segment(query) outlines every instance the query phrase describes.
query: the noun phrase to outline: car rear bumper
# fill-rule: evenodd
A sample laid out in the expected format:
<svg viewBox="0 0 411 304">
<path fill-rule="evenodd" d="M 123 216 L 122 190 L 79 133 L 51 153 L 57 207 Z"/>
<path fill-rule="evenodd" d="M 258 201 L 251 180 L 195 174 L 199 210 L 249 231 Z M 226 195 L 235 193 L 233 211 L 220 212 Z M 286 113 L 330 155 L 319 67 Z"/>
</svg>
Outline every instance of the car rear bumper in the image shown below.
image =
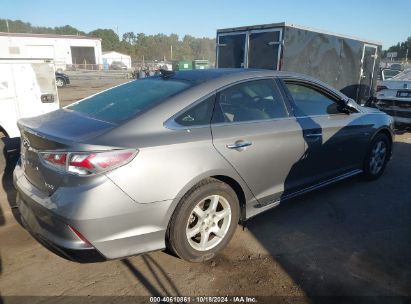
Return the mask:
<svg viewBox="0 0 411 304">
<path fill-rule="evenodd" d="M 37 241 L 56 254 L 67 259 L 79 262 L 96 262 L 138 254 L 165 248 L 165 235 L 169 218 L 169 210 L 172 200 L 145 204 L 137 203 L 131 199 L 113 183 L 109 180 L 91 187 L 69 189 L 62 187 L 58 188 L 51 196 L 46 195 L 32 185 L 25 176 L 21 167 L 17 164 L 13 177 L 17 192 L 17 202 L 23 225 Z M 84 239 L 80 237 L 75 231 L 79 232 Z"/>
<path fill-rule="evenodd" d="M 106 260 L 104 256 L 94 248 L 86 249 L 74 249 L 63 247 L 51 241 L 45 237 L 39 232 L 32 229 L 27 223 L 25 218 L 21 215 L 21 222 L 23 226 L 32 236 L 35 239 L 46 248 L 57 255 L 68 260 L 80 263 L 91 263 L 102 262 Z"/>
<path fill-rule="evenodd" d="M 393 99 L 387 100 L 389 99 L 382 99 L 377 101 L 376 105 L 378 109 L 393 117 L 395 122 L 398 123 L 411 124 L 411 101 Z"/>
<path fill-rule="evenodd" d="M 397 116 L 393 116 L 395 122 L 397 123 L 406 124 L 410 124 L 411 126 L 411 118 L 401 117 Z"/>
<path fill-rule="evenodd" d="M 383 110 L 382 110 L 393 118 L 395 123 L 410 124 L 411 124 L 411 111 L 408 113 L 401 113 L 397 111 Z"/>
</svg>

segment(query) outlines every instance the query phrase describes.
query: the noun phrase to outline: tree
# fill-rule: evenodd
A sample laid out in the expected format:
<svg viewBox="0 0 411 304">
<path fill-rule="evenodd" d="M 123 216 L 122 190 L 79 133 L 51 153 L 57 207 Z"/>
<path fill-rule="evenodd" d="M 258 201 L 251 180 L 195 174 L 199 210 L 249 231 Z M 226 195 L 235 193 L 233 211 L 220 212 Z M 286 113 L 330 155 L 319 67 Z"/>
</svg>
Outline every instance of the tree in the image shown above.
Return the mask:
<svg viewBox="0 0 411 304">
<path fill-rule="evenodd" d="M 54 30 L 55 33 L 61 35 L 86 35 L 86 33 L 81 31 L 69 25 L 64 25 L 66 26 L 59 27 L 55 27 Z"/>
<path fill-rule="evenodd" d="M 144 57 L 147 60 L 163 60 L 163 58 L 177 60 L 207 59 L 214 63 L 215 59 L 215 40 L 208 38 L 197 38 L 190 35 L 185 35 L 182 39 L 176 34 L 164 35 L 166 34 L 147 35 L 143 33 L 126 32 L 122 36 L 121 42 L 116 33 L 111 29 L 97 29 L 89 33 L 81 31 L 69 25 L 51 28 L 51 27 L 34 26 L 20 20 L 8 20 L 9 26 L 7 30 L 7 24 L 5 19 L 0 19 L 0 31 L 2 32 L 27 33 L 49 34 L 70 35 L 81 35 L 97 37 L 102 39 L 102 47 L 103 51 L 118 51 L 129 55 L 134 59 L 140 60 Z M 173 53 L 171 59 L 171 49 L 172 47 Z"/>
<path fill-rule="evenodd" d="M 397 45 L 392 46 L 388 48 L 389 49 L 385 52 L 384 56 L 386 56 L 386 52 L 397 52 L 397 58 L 405 58 L 406 56 L 407 50 L 408 48 L 408 58 L 410 58 L 411 56 L 411 36 L 409 37 L 408 37 L 406 41 L 400 43 L 399 41 L 397 44 Z"/>
<path fill-rule="evenodd" d="M 122 40 L 127 42 L 128 43 L 132 45 L 135 44 L 137 38 L 133 32 L 127 32 L 123 34 L 122 39 Z"/>
<path fill-rule="evenodd" d="M 97 37 L 102 39 L 102 48 L 104 51 L 108 51 L 115 50 L 120 46 L 119 41 L 120 43 L 119 38 L 115 32 L 111 29 L 98 29 L 89 33 L 89 36 Z"/>
</svg>

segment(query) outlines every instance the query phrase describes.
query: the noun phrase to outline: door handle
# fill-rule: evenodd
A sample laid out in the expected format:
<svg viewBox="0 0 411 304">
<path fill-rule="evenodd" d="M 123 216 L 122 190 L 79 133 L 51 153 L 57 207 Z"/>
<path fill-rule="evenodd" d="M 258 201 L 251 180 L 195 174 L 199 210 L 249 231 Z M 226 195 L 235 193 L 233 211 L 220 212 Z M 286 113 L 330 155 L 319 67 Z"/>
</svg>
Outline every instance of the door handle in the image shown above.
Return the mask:
<svg viewBox="0 0 411 304">
<path fill-rule="evenodd" d="M 44 103 L 53 103 L 54 101 L 54 95 L 52 94 L 42 94 L 41 97 L 41 102 Z"/>
<path fill-rule="evenodd" d="M 229 144 L 225 146 L 229 149 L 239 149 L 247 147 L 252 145 L 252 142 L 245 142 L 239 141 L 241 142 L 237 142 L 233 144 Z"/>
</svg>

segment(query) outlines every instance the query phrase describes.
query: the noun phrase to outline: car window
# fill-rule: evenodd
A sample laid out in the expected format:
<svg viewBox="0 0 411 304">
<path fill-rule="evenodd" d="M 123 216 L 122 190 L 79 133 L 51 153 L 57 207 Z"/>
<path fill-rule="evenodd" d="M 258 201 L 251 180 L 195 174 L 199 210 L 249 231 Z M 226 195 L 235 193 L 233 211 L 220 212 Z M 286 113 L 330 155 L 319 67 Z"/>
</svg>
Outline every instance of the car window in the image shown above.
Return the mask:
<svg viewBox="0 0 411 304">
<path fill-rule="evenodd" d="M 287 117 L 287 113 L 283 102 L 274 87 L 274 80 L 258 80 L 256 81 L 250 81 L 233 86 L 220 92 L 217 97 L 218 101 L 216 105 L 213 120 L 214 123 L 223 122 L 235 122 L 261 120 L 271 119 L 276 118 Z"/>
<path fill-rule="evenodd" d="M 100 120 L 116 123 L 127 120 L 138 113 L 192 86 L 193 84 L 188 82 L 169 79 L 165 80 L 159 77 L 157 78 L 151 78 L 132 81 L 123 85 L 111 89 L 85 99 L 79 102 L 68 106 L 67 109 L 79 112 Z"/>
<path fill-rule="evenodd" d="M 390 79 L 395 76 L 399 74 L 400 72 L 401 71 L 397 70 L 384 69 L 383 71 L 382 69 L 383 79 L 383 80 L 387 80 Z"/>
<path fill-rule="evenodd" d="M 207 98 L 203 101 L 192 107 L 183 113 L 178 116 L 175 120 L 176 123 L 183 126 L 198 126 L 210 124 L 215 99 L 215 95 Z"/>
<path fill-rule="evenodd" d="M 324 115 L 336 114 L 340 114 L 337 108 L 338 104 L 334 99 L 327 95 L 317 90 L 310 86 L 304 84 L 292 83 L 285 83 L 294 101 L 296 107 L 294 110 L 296 116 Z"/>
</svg>

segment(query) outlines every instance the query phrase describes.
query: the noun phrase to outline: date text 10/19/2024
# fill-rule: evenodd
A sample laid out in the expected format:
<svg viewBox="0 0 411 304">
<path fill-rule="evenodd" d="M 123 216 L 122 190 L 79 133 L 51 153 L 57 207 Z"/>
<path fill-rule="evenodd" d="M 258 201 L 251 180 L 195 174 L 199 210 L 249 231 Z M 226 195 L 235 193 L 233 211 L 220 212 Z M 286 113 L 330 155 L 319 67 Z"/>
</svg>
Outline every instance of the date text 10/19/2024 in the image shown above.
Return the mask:
<svg viewBox="0 0 411 304">
<path fill-rule="evenodd" d="M 153 303 L 258 303 L 257 299 L 253 297 L 241 296 L 219 296 L 215 297 L 211 296 L 193 296 L 195 297 L 174 296 L 166 297 L 150 297 L 150 302 Z"/>
</svg>

